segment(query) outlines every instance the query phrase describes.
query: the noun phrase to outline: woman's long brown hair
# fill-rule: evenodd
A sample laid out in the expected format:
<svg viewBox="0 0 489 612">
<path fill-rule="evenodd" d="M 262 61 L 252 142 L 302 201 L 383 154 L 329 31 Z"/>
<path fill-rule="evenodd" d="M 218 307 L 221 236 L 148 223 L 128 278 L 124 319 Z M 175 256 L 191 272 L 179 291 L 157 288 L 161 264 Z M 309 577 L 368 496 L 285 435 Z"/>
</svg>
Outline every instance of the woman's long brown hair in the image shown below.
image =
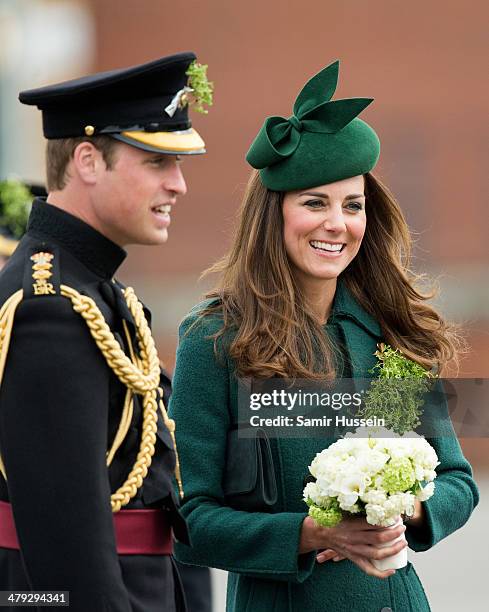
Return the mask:
<svg viewBox="0 0 489 612">
<path fill-rule="evenodd" d="M 220 278 L 216 287 L 206 297 L 219 299 L 203 311 L 202 316 L 217 312 L 223 315 L 223 327 L 215 336 L 215 342 L 232 328 L 236 332 L 227 349 L 235 362 L 238 375 L 265 378 L 276 376 L 293 378 L 314 379 L 334 376 L 333 348 L 320 323 L 307 305 L 303 294 L 295 281 L 287 256 L 283 239 L 282 193 L 269 191 L 262 183 L 256 170 L 250 178 L 238 216 L 237 226 L 229 253 L 203 274 L 220 273 Z M 449 363 L 456 363 L 461 343 L 455 327 L 446 322 L 427 302 L 435 292 L 425 293 L 414 287 L 417 282 L 426 278 L 410 272 L 411 235 L 398 203 L 386 187 L 369 172 L 365 177 L 367 223 L 364 237 L 358 254 L 342 275 L 347 287 L 365 310 L 373 315 L 381 326 L 385 341 L 428 369 L 443 371 Z"/>
</svg>

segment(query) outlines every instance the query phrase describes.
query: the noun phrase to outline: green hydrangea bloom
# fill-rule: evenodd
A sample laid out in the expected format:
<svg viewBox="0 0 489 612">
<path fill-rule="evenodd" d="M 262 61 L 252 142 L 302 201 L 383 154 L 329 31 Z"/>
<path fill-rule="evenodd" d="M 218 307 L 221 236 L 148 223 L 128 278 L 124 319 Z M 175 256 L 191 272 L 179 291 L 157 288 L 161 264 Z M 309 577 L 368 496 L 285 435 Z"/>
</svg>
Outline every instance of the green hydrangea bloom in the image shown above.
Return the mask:
<svg viewBox="0 0 489 612">
<path fill-rule="evenodd" d="M 406 457 L 394 458 L 385 466 L 382 482 L 383 488 L 389 493 L 404 492 L 409 490 L 416 483 L 415 473 L 410 459 Z"/>
<path fill-rule="evenodd" d="M 314 504 L 310 505 L 308 514 L 312 517 L 317 524 L 323 527 L 333 527 L 339 524 L 342 519 L 342 512 L 338 504 L 337 500 L 332 500 L 328 508 L 322 508 Z"/>
</svg>

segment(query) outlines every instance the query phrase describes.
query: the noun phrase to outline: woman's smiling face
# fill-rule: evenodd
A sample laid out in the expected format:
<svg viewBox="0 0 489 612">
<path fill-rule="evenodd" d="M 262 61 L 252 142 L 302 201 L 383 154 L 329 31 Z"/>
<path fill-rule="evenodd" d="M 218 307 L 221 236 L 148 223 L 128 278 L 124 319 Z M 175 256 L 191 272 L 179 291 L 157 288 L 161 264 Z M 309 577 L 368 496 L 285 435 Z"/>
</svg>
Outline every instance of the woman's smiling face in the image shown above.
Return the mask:
<svg viewBox="0 0 489 612">
<path fill-rule="evenodd" d="M 358 253 L 365 232 L 366 224 L 364 185 L 363 175 L 354 177 L 317 187 L 289 192 L 285 194 L 283 204 L 284 236 L 285 248 L 298 284 L 304 287 L 311 283 L 316 284 L 322 280 L 326 282 L 337 278 L 346 268 Z"/>
</svg>

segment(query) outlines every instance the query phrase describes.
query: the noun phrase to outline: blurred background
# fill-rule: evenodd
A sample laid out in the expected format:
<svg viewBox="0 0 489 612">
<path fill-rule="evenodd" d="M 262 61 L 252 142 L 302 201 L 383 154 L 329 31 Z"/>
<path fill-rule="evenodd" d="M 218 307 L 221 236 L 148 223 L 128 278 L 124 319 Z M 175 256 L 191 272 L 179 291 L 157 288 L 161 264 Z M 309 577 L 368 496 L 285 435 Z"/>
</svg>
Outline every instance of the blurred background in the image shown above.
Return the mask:
<svg viewBox="0 0 489 612">
<path fill-rule="evenodd" d="M 361 115 L 376 128 L 383 146 L 377 174 L 398 197 L 416 237 L 413 268 L 437 278 L 442 292 L 437 302 L 444 314 L 462 323 L 472 350 L 463 361 L 460 376 L 489 378 L 489 218 L 486 196 L 488 165 L 488 3 L 482 0 L 472 0 L 468 6 L 453 0 L 412 1 L 372 0 L 310 1 L 301 5 L 283 0 L 235 2 L 213 0 L 177 2 L 137 0 L 0 0 L 0 178 L 12 176 L 44 183 L 44 149 L 40 113 L 17 102 L 17 91 L 98 71 L 135 64 L 180 51 L 195 50 L 200 61 L 209 65 L 208 75 L 215 83 L 215 102 L 208 116 L 194 115 L 194 125 L 206 140 L 208 155 L 186 160 L 184 170 L 190 192 L 173 209 L 169 243 L 161 247 L 132 247 L 120 275 L 121 280 L 136 287 L 139 296 L 151 307 L 160 355 L 170 370 L 173 366 L 179 320 L 209 287 L 209 280 L 198 283 L 200 273 L 226 251 L 237 206 L 250 172 L 243 157 L 266 115 L 290 115 L 294 99 L 307 79 L 331 61 L 340 58 L 340 78 L 336 97 L 375 97 L 375 102 Z M 482 495 L 481 503 L 468 526 L 427 553 L 413 555 L 435 612 L 487 608 L 484 578 L 489 561 L 487 520 L 489 484 L 489 440 L 472 438 L 462 440 L 464 451 L 473 464 Z M 214 572 L 215 610 L 224 610 L 223 596 L 224 572 Z"/>
</svg>

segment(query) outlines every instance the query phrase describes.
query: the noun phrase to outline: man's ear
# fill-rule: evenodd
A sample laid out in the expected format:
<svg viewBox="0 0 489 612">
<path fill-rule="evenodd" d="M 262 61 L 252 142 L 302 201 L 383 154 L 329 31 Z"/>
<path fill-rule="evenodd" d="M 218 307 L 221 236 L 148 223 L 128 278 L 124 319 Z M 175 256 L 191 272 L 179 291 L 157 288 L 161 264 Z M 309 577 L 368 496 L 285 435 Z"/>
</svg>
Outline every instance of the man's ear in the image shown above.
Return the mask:
<svg viewBox="0 0 489 612">
<path fill-rule="evenodd" d="M 103 154 L 90 142 L 81 142 L 75 149 L 73 155 L 73 170 L 79 177 L 81 181 L 88 185 L 95 185 L 101 173 L 106 170 L 106 164 L 103 158 Z"/>
</svg>

